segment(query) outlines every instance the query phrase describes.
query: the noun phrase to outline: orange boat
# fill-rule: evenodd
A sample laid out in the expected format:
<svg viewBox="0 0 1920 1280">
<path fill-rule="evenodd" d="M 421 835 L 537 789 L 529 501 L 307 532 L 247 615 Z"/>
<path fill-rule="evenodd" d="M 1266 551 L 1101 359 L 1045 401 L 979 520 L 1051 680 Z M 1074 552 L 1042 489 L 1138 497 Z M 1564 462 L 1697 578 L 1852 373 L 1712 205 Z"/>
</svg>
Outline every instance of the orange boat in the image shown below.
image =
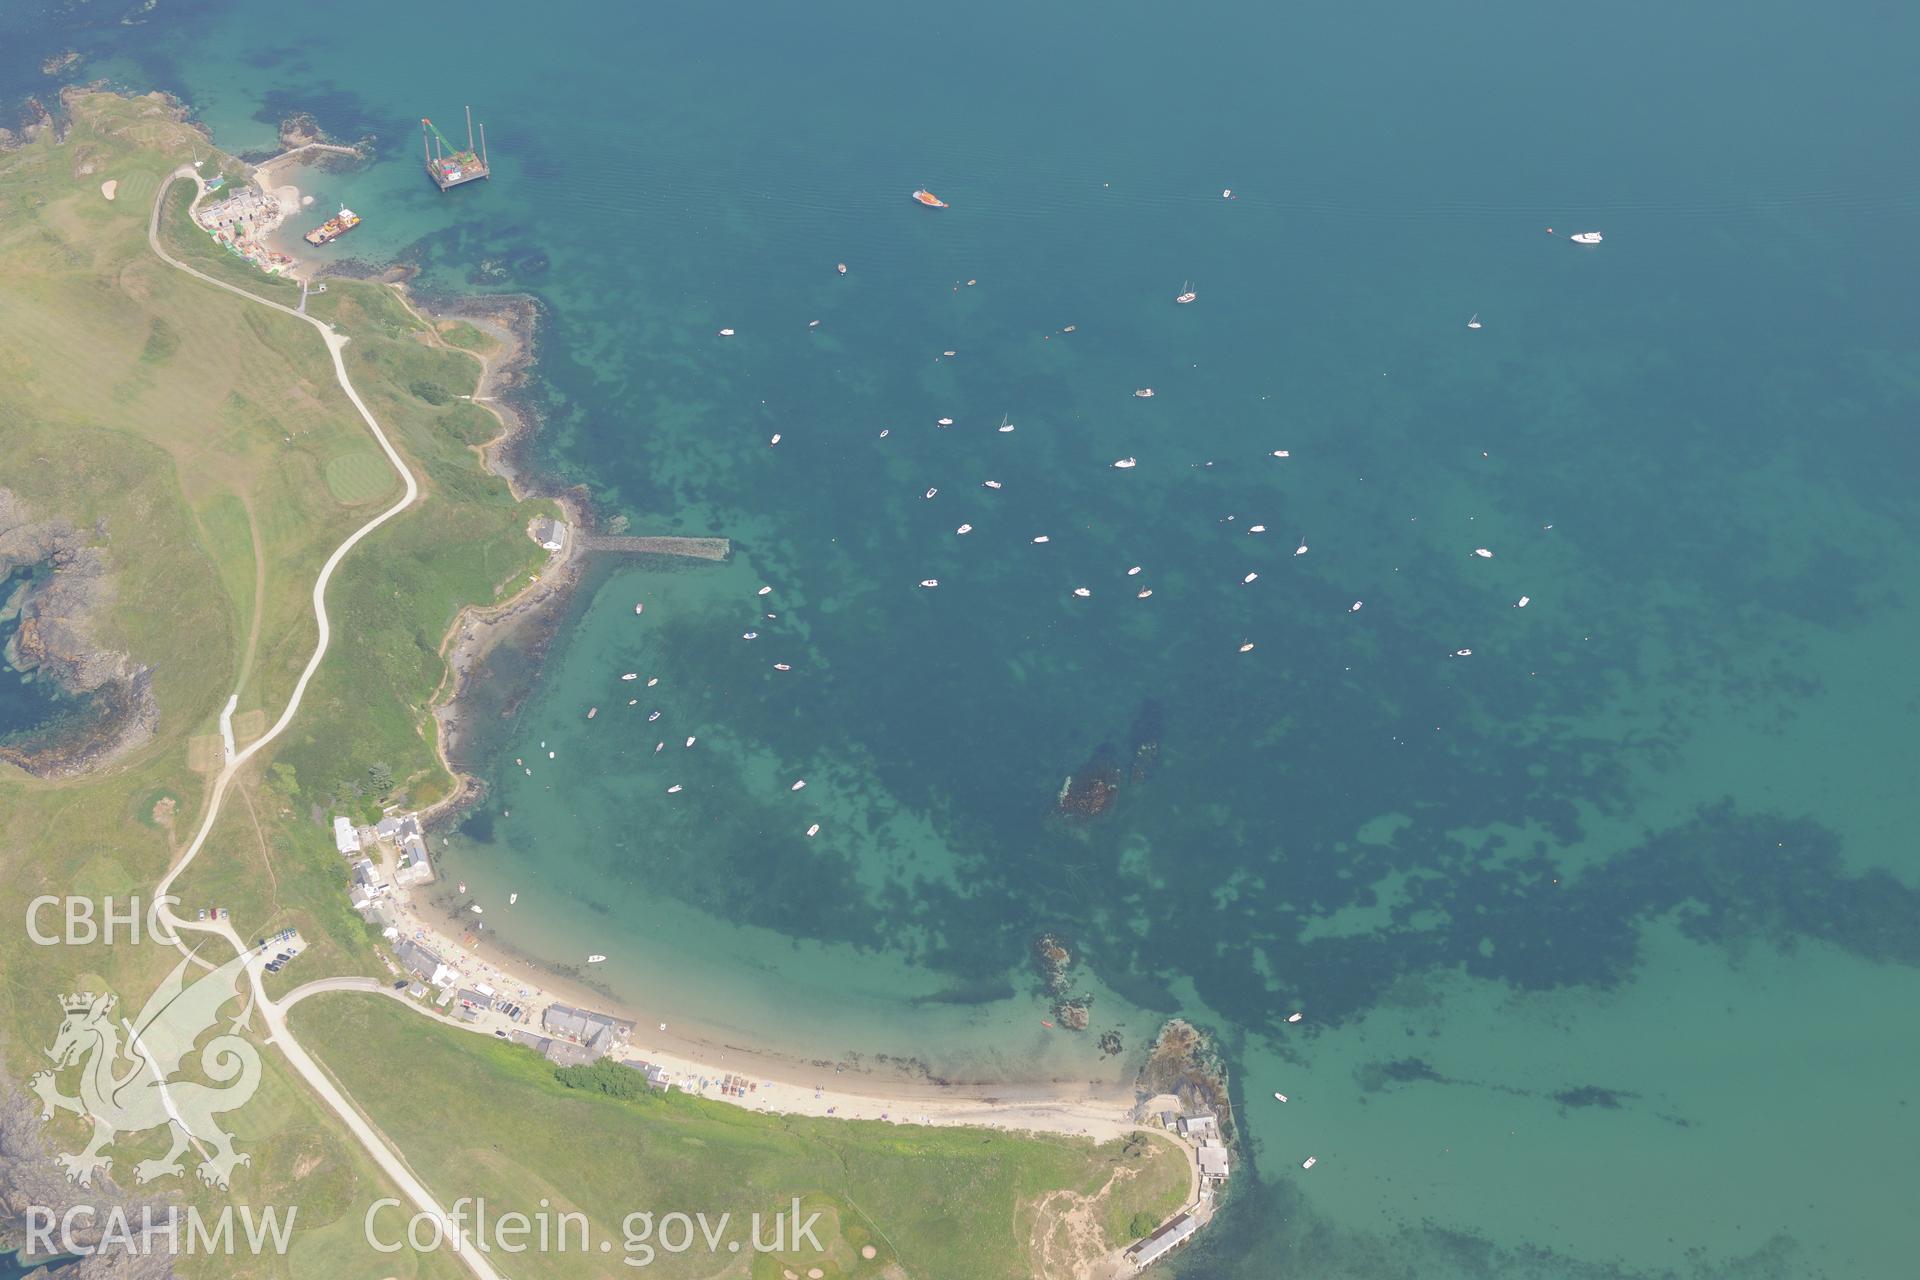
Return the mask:
<svg viewBox="0 0 1920 1280">
<path fill-rule="evenodd" d="M 306 233 L 303 238 L 310 244 L 317 246 L 324 245 L 338 238 L 359 225 L 361 218 L 351 210 L 343 206 L 336 217 L 329 219 L 320 226 Z"/>
<path fill-rule="evenodd" d="M 941 200 L 925 189 L 916 189 L 912 194 L 913 199 L 924 206 L 932 208 L 944 209 L 949 207 L 947 203 Z"/>
</svg>

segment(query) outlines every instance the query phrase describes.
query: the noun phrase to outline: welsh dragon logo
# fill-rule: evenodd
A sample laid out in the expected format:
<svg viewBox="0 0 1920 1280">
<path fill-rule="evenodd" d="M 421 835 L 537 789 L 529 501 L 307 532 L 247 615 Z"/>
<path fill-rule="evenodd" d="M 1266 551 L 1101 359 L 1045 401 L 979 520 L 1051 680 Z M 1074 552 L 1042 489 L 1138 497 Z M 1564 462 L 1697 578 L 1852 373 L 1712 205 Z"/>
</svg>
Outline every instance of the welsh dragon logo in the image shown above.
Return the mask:
<svg viewBox="0 0 1920 1280">
<path fill-rule="evenodd" d="M 203 1033 L 218 1024 L 220 1008 L 236 997 L 235 984 L 250 956 L 244 952 L 189 986 L 182 979 L 193 956 L 184 957 L 132 1021 L 113 1017 L 113 996 L 83 992 L 61 998 L 65 1017 L 53 1046 L 46 1053 L 57 1065 L 32 1077 L 30 1086 L 43 1103 L 42 1119 L 50 1119 L 57 1108 L 93 1122 L 93 1137 L 82 1152 L 56 1156 L 69 1179 L 85 1186 L 112 1162 L 103 1152 L 119 1136 L 166 1126 L 172 1145 L 164 1157 L 140 1161 L 134 1168 L 137 1182 L 184 1172 L 180 1159 L 190 1143 L 203 1158 L 196 1169 L 201 1181 L 226 1189 L 236 1165 L 250 1162 L 213 1118 L 244 1105 L 258 1088 L 262 1068 L 256 1048 L 237 1033 L 252 1004 L 199 1052 L 201 1072 L 220 1087 L 193 1080 L 173 1080 Z M 74 1066 L 81 1067 L 76 1096 L 61 1094 L 55 1076 Z"/>
</svg>

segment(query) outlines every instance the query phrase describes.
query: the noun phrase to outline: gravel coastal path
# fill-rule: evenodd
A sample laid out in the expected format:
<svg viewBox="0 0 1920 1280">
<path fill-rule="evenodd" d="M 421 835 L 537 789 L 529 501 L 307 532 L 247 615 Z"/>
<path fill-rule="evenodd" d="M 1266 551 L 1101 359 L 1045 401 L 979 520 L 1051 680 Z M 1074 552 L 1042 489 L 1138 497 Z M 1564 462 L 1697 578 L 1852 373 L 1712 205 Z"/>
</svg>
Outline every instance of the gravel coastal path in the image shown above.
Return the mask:
<svg viewBox="0 0 1920 1280">
<path fill-rule="evenodd" d="M 307 687 L 328 649 L 331 629 L 324 594 L 334 572 L 345 556 L 369 534 L 407 509 L 419 498 L 419 484 L 351 383 L 341 353 L 349 339 L 320 320 L 217 279 L 170 256 L 159 241 L 159 218 L 165 198 L 175 180 L 192 179 L 203 197 L 206 187 L 192 167 L 183 166 L 162 182 L 151 211 L 148 232 L 149 247 L 163 262 L 208 284 L 316 327 L 329 350 L 338 383 L 405 485 L 401 498 L 351 533 L 325 561 L 313 585 L 312 600 L 318 631 L 317 643 L 279 719 L 243 750 L 234 751 L 229 738 L 225 764 L 214 780 L 204 818 L 189 845 L 155 889 L 155 899 L 161 901 L 201 850 L 220 812 L 221 805 L 236 774 L 259 751 L 283 733 L 297 713 Z M 247 966 L 253 994 L 269 1033 L 268 1038 L 417 1209 L 439 1220 L 449 1240 L 456 1242 L 456 1255 L 481 1280 L 503 1280 L 481 1253 L 466 1245 L 465 1233 L 385 1139 L 378 1134 L 292 1034 L 286 1023 L 286 1007 L 266 997 L 258 963 Z M 213 933 L 225 938 L 239 953 L 249 950 L 228 921 L 200 922 L 182 919 L 163 901 L 159 903 L 162 917 L 172 930 Z M 340 989 L 366 990 L 359 985 L 343 985 Z"/>
</svg>

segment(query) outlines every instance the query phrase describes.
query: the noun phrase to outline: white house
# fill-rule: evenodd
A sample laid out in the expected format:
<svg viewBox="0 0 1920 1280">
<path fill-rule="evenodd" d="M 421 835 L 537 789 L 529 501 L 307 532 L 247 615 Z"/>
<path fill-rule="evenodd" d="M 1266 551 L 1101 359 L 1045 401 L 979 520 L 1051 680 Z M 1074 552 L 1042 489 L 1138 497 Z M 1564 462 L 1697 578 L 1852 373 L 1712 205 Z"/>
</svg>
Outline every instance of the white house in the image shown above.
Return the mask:
<svg viewBox="0 0 1920 1280">
<path fill-rule="evenodd" d="M 333 824 L 337 851 L 345 857 L 360 852 L 361 848 L 359 837 L 350 819 L 343 816 L 335 816 Z"/>
<path fill-rule="evenodd" d="M 389 892 L 390 886 L 368 858 L 356 858 L 352 865 L 352 877 L 350 891 L 357 887 L 369 902 L 381 897 Z"/>
</svg>

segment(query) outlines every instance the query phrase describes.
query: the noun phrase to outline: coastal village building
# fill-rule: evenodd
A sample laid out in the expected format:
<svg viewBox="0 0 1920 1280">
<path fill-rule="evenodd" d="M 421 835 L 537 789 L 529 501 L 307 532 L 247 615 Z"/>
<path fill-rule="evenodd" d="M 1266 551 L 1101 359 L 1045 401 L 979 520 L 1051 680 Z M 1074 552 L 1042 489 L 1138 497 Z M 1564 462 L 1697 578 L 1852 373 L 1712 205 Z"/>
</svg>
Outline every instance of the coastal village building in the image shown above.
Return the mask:
<svg viewBox="0 0 1920 1280">
<path fill-rule="evenodd" d="M 276 198 L 254 185 L 248 184 L 237 188 L 228 196 L 213 203 L 200 206 L 195 213 L 195 220 L 219 245 L 268 274 L 284 272 L 295 264 L 291 257 L 267 246 L 261 239 L 280 224 L 282 211 Z M 207 186 L 209 194 L 221 188 L 217 178 Z"/>
<path fill-rule="evenodd" d="M 361 851 L 361 844 L 358 834 L 350 820 L 343 816 L 337 816 L 332 820 L 337 851 L 345 857 Z"/>
<path fill-rule="evenodd" d="M 595 1057 L 611 1052 L 616 1046 L 626 1042 L 634 1029 L 634 1024 L 596 1011 L 578 1009 L 560 1004 L 551 1004 L 543 1013 L 541 1026 L 553 1036 L 572 1040 L 592 1051 Z"/>
<path fill-rule="evenodd" d="M 1164 1104 L 1179 1101 L 1173 1095 L 1159 1095 L 1140 1103 L 1135 1115 L 1153 1119 L 1192 1146 L 1198 1177 L 1198 1194 L 1193 1204 L 1123 1251 L 1123 1257 L 1138 1273 L 1180 1248 L 1211 1220 L 1219 1193 L 1228 1181 L 1231 1165 L 1231 1150 L 1222 1137 L 1218 1116 L 1206 1111 L 1173 1111 Z"/>
<path fill-rule="evenodd" d="M 1181 1213 L 1164 1224 L 1151 1235 L 1137 1242 L 1126 1250 L 1124 1255 L 1137 1272 L 1164 1258 L 1190 1240 L 1199 1228 L 1199 1222 L 1189 1213 Z"/>
<path fill-rule="evenodd" d="M 639 1060 L 631 1059 L 623 1061 L 623 1065 L 642 1074 L 650 1087 L 664 1091 L 670 1087 L 670 1076 L 662 1067 Z"/>
<path fill-rule="evenodd" d="M 1213 1183 L 1224 1183 L 1229 1177 L 1229 1152 L 1225 1145 L 1216 1139 L 1208 1139 L 1201 1143 L 1197 1153 L 1197 1160 L 1202 1178 Z"/>
<path fill-rule="evenodd" d="M 586 1065 L 596 1060 L 599 1055 L 587 1047 L 516 1028 L 508 1031 L 508 1038 L 511 1042 L 521 1044 L 533 1049 L 557 1066 Z"/>
<path fill-rule="evenodd" d="M 529 531 L 532 537 L 545 549 L 551 552 L 559 552 L 565 548 L 568 528 L 565 523 L 549 517 L 540 517 L 533 521 Z"/>
<path fill-rule="evenodd" d="M 402 885 L 410 885 L 424 883 L 433 879 L 433 873 L 423 844 L 415 843 L 403 847 L 399 864 L 395 873 L 395 883 Z"/>
<path fill-rule="evenodd" d="M 457 1004 L 453 1011 L 457 1017 L 469 1022 L 475 1021 L 484 1013 L 493 1007 L 493 995 L 490 988 L 461 988 L 456 993 Z"/>
<path fill-rule="evenodd" d="M 390 938 L 397 935 L 396 917 L 391 903 L 383 898 L 369 898 L 357 885 L 350 897 L 350 904 L 362 917 L 377 928 L 385 936 Z"/>
<path fill-rule="evenodd" d="M 449 987 L 457 980 L 458 974 L 444 963 L 438 954 L 410 939 L 401 938 L 394 943 L 393 950 L 402 968 L 436 987 Z"/>
<path fill-rule="evenodd" d="M 355 859 L 352 865 L 352 884 L 363 892 L 369 901 L 390 892 L 390 886 L 382 875 L 369 859 L 362 857 Z"/>
<path fill-rule="evenodd" d="M 430 882 L 434 877 L 423 830 L 417 814 L 410 813 L 405 815 L 391 815 L 382 819 L 374 828 L 376 838 L 395 847 L 398 857 L 394 880 L 397 885 L 404 886 Z"/>
<path fill-rule="evenodd" d="M 576 1066 L 590 1064 L 600 1056 L 590 1048 L 560 1040 L 548 1039 L 542 1052 L 546 1058 L 557 1066 Z"/>
<path fill-rule="evenodd" d="M 1219 1135 L 1217 1120 L 1213 1115 L 1205 1113 L 1190 1115 L 1182 1115 L 1177 1122 L 1178 1133 L 1192 1141 L 1200 1143 L 1208 1139 L 1217 1139 Z"/>
</svg>

